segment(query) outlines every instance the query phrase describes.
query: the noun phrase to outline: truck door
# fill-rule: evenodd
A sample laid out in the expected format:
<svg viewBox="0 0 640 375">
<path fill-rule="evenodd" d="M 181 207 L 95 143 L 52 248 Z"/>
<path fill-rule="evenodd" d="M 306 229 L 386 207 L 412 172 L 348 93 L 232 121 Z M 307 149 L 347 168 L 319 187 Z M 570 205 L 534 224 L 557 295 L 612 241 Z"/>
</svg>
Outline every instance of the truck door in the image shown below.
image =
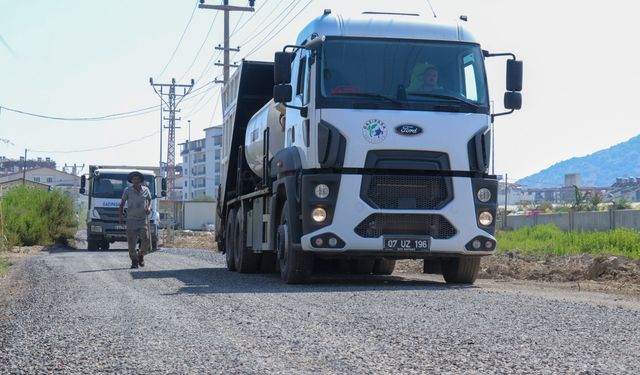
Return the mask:
<svg viewBox="0 0 640 375">
<path fill-rule="evenodd" d="M 303 111 L 291 108 L 287 109 L 285 137 L 285 145 L 289 147 L 293 146 L 298 148 L 301 152 L 302 163 L 304 168 L 311 168 L 315 163 L 312 159 L 315 154 L 310 152 L 311 142 L 311 135 L 313 120 L 315 116 L 315 112 L 312 99 L 313 91 L 312 86 L 313 82 L 312 77 L 314 68 L 310 51 L 306 50 L 299 50 L 293 65 L 292 77 L 293 97 L 292 104 L 298 106 L 306 108 L 306 116 L 303 116 Z"/>
</svg>

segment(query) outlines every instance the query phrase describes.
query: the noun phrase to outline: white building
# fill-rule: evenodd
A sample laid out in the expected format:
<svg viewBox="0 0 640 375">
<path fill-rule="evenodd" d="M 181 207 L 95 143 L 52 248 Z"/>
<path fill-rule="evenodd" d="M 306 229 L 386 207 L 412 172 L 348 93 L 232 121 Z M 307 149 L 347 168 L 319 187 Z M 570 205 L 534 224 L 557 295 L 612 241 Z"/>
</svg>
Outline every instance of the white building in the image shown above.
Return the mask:
<svg viewBox="0 0 640 375">
<path fill-rule="evenodd" d="M 182 188 L 182 196 L 183 200 L 193 200 L 199 197 L 207 196 L 215 199 L 217 196 L 217 189 L 220 182 L 220 163 L 222 144 L 222 126 L 215 126 L 204 129 L 205 133 L 205 138 L 179 144 L 181 147 L 182 167 L 183 171 L 182 178 L 178 179 Z"/>
</svg>

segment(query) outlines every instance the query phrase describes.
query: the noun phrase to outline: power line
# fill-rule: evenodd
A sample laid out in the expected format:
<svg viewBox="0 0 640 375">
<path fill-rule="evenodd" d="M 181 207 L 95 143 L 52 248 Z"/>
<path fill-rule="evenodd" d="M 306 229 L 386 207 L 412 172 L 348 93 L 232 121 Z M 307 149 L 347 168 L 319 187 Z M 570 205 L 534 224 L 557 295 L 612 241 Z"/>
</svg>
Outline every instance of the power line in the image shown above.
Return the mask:
<svg viewBox="0 0 640 375">
<path fill-rule="evenodd" d="M 158 105 L 143 108 L 136 110 L 93 117 L 62 117 L 46 115 L 30 112 L 8 107 L 4 106 L 0 106 L 0 108 L 4 110 L 29 116 L 52 120 L 69 121 L 97 121 L 117 119 L 136 116 L 140 115 L 156 110 L 161 106 Z"/>
<path fill-rule="evenodd" d="M 218 15 L 218 13 L 216 13 L 210 25 L 206 35 L 196 54 L 191 63 L 185 72 L 180 78 L 179 81 L 182 81 L 185 77 L 190 71 L 197 60 L 203 48 L 207 41 L 212 30 Z"/>
<path fill-rule="evenodd" d="M 266 30 L 286 11 L 289 7 L 295 3 L 295 0 L 291 0 L 287 6 L 281 11 L 279 15 L 268 24 L 264 27 L 261 26 L 264 24 L 280 5 L 285 3 L 283 2 L 278 3 L 265 18 L 263 18 L 261 22 L 252 30 L 248 33 L 249 37 L 248 37 L 239 44 L 243 45 L 252 39 L 255 34 L 257 30 Z"/>
<path fill-rule="evenodd" d="M 252 54 L 261 48 L 265 45 L 268 38 L 272 38 L 279 34 L 283 29 L 289 25 L 288 22 L 282 22 L 283 26 L 277 31 L 273 34 L 271 35 L 267 34 L 258 44 L 256 47 L 255 47 L 244 57 L 245 59 Z M 310 1 L 306 3 L 303 8 L 302 8 L 292 17 L 290 21 L 294 19 L 304 11 L 313 1 L 314 0 L 308 0 Z M 287 15 L 291 13 L 292 9 Z"/>
<path fill-rule="evenodd" d="M 95 148 L 76 150 L 67 151 L 57 150 L 38 150 L 28 149 L 29 152 L 40 153 L 48 153 L 52 154 L 55 153 L 64 154 L 85 152 L 105 150 L 115 148 L 142 141 L 151 137 L 159 133 L 159 130 L 152 133 L 136 139 L 131 140 L 126 142 L 113 145 Z"/>
<path fill-rule="evenodd" d="M 99 116 L 87 117 L 65 117 L 46 115 L 13 108 L 0 105 L 0 111 L 4 110 L 28 116 L 51 120 L 64 121 L 98 121 L 117 120 L 139 116 L 154 112 L 160 108 L 160 105 L 151 106 L 135 110 Z M 214 81 L 210 81 L 196 89 L 192 90 L 192 95 L 184 100 L 186 101 L 193 99 L 201 95 L 206 94 L 210 90 L 206 90 L 194 95 L 193 94 L 206 88 L 214 84 Z"/>
<path fill-rule="evenodd" d="M 161 72 L 157 76 L 157 77 L 161 77 L 165 72 L 168 67 L 173 60 L 176 54 L 191 23 L 197 9 L 199 1 L 196 0 L 194 8 L 188 21 L 180 37 L 178 42 L 169 59 L 164 67 Z"/>
</svg>

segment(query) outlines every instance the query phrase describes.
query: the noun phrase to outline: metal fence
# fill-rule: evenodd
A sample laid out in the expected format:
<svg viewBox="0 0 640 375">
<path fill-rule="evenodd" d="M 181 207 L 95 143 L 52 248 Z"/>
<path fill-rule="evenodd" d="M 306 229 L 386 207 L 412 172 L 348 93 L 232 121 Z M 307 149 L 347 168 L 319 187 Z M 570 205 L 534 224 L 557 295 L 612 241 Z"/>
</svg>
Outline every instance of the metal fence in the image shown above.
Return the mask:
<svg viewBox="0 0 640 375">
<path fill-rule="evenodd" d="M 509 230 L 546 224 L 552 224 L 565 231 L 606 231 L 618 228 L 627 228 L 640 230 L 640 210 L 618 210 L 611 208 L 606 211 L 577 211 L 573 210 L 566 213 L 558 213 L 538 214 L 530 216 L 522 215 L 507 215 L 506 228 L 501 217 L 497 223 L 497 227 Z"/>
</svg>

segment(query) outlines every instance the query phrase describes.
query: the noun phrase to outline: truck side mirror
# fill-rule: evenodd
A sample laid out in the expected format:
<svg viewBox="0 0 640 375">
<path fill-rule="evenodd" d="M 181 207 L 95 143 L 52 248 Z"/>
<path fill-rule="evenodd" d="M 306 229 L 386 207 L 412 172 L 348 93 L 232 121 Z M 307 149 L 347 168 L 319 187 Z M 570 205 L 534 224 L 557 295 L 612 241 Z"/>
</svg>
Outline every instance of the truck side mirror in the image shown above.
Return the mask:
<svg viewBox="0 0 640 375">
<path fill-rule="evenodd" d="M 289 103 L 292 99 L 292 86 L 289 84 L 280 84 L 274 86 L 273 90 L 273 94 L 274 102 L 279 103 Z"/>
<path fill-rule="evenodd" d="M 506 70 L 506 85 L 508 91 L 514 91 L 518 92 L 522 90 L 523 72 L 523 62 L 520 60 L 510 59 L 505 62 L 507 63 Z"/>
<path fill-rule="evenodd" d="M 276 52 L 274 59 L 274 84 L 287 84 L 291 82 L 291 63 L 294 57 L 294 54 L 289 52 Z"/>
<path fill-rule="evenodd" d="M 81 194 L 85 194 L 86 190 L 85 191 L 86 183 L 86 177 L 87 176 L 83 175 L 81 177 L 79 193 Z"/>
<path fill-rule="evenodd" d="M 522 105 L 522 96 L 520 92 L 510 91 L 506 92 L 505 91 L 504 100 L 504 107 L 507 109 L 513 110 L 517 110 L 521 109 Z"/>
<path fill-rule="evenodd" d="M 162 178 L 161 183 L 161 195 L 162 197 L 166 197 L 166 193 L 167 185 L 166 178 Z"/>
</svg>

